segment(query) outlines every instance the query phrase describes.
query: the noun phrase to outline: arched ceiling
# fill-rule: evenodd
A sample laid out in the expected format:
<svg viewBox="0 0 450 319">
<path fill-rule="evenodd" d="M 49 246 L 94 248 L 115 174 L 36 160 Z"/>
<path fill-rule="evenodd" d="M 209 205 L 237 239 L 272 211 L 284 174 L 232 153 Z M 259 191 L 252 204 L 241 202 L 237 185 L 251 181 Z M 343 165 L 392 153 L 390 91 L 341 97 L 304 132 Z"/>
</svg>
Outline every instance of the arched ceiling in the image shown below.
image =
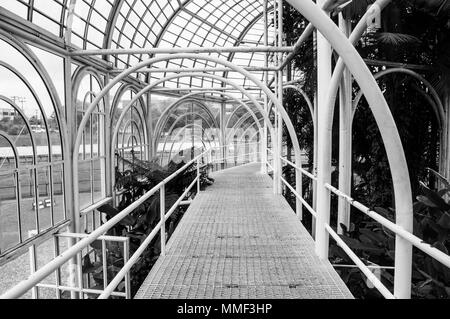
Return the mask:
<svg viewBox="0 0 450 319">
<path fill-rule="evenodd" d="M 8 10 L 62 38 L 68 28 L 68 7 L 74 3 L 74 14 L 72 26 L 72 45 L 83 49 L 124 48 L 222 46 L 252 46 L 263 45 L 263 0 L 257 0 L 80 0 L 10 0 L 1 2 L 0 6 Z M 241 66 L 264 66 L 264 53 L 215 53 L 211 55 L 232 61 Z M 221 87 L 216 80 L 197 78 L 183 78 L 165 83 L 165 87 L 173 88 L 194 87 Z M 215 63 L 183 59 L 155 64 L 152 68 L 167 68 L 216 67 Z M 135 55 L 114 56 L 111 60 L 117 68 L 121 69 L 134 64 L 149 56 Z M 235 80 L 244 87 L 252 84 L 237 73 L 212 72 Z M 161 78 L 164 73 L 151 73 L 151 78 Z M 269 44 L 273 42 L 272 27 L 269 31 Z M 145 80 L 144 74 L 138 74 L 140 80 Z M 262 72 L 258 73 L 262 80 Z"/>
</svg>

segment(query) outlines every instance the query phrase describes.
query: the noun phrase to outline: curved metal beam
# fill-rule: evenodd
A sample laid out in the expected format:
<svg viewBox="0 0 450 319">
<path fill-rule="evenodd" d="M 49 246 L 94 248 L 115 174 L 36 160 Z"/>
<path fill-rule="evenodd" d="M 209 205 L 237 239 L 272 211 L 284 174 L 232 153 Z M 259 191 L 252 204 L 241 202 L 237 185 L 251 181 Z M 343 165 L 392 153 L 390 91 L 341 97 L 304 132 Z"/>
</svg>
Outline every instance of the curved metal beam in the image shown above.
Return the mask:
<svg viewBox="0 0 450 319">
<path fill-rule="evenodd" d="M 301 152 L 295 130 L 289 117 L 282 105 L 273 92 L 253 75 L 243 68 L 221 59 L 210 56 L 191 54 L 175 54 L 171 55 L 161 56 L 144 61 L 124 71 L 108 83 L 99 95 L 92 103 L 82 120 L 80 124 L 81 128 L 85 127 L 88 120 L 88 115 L 92 112 L 95 107 L 113 86 L 137 70 L 141 69 L 160 61 L 165 61 L 173 59 L 180 59 L 184 58 L 195 59 L 201 59 L 223 65 L 230 68 L 246 77 L 259 87 L 268 97 L 269 99 L 273 100 L 276 107 L 278 108 L 293 142 L 295 157 L 297 162 L 301 162 Z M 241 87 L 229 80 L 216 77 L 216 78 L 233 86 L 251 99 L 256 106 L 258 103 L 254 97 L 250 95 Z M 158 84 L 164 82 L 162 79 L 148 86 L 142 90 L 142 94 L 150 90 Z M 75 148 L 80 146 L 81 138 L 80 132 L 78 132 L 75 143 Z M 77 183 L 78 177 L 74 172 L 74 180 L 75 192 L 79 191 Z M 275 172 L 274 176 L 274 180 L 279 180 L 280 176 L 280 172 Z M 74 168 L 78 168 L 78 163 L 75 158 L 73 161 Z M 274 132 L 273 127 L 270 124 L 269 127 L 272 137 Z M 261 107 L 266 121 L 269 122 L 267 115 Z M 78 207 L 77 198 L 74 205 Z M 213 74 L 207 76 L 214 78 Z M 177 75 L 172 78 L 176 78 L 181 75 Z M 188 74 L 189 76 L 193 76 L 193 74 Z"/>
<path fill-rule="evenodd" d="M 378 125 L 385 147 L 391 171 L 394 187 L 396 214 L 396 224 L 409 232 L 413 231 L 412 201 L 410 179 L 406 160 L 401 141 L 393 117 L 381 91 L 367 66 L 353 45 L 328 16 L 314 2 L 299 0 L 287 0 L 293 7 L 300 11 L 303 16 L 310 21 L 325 38 L 340 56 L 347 67 L 353 75 L 363 91 Z M 324 225 L 329 223 L 330 195 L 326 185 L 331 183 L 331 137 L 334 100 L 335 96 L 332 91 L 328 98 L 328 103 L 320 109 L 318 125 L 319 140 L 318 151 L 319 156 L 318 167 L 318 200 L 316 236 L 317 253 L 323 258 L 328 258 L 328 244 L 329 236 Z M 395 262 L 396 260 L 394 293 L 397 298 L 409 298 L 411 293 L 412 255 L 412 245 L 397 234 L 396 239 Z"/>
<path fill-rule="evenodd" d="M 191 97 L 183 98 L 178 100 L 173 103 L 163 111 L 158 120 L 155 126 L 154 133 L 154 137 L 153 146 L 156 147 L 157 138 L 161 135 L 163 129 L 167 122 L 167 118 L 171 111 L 182 105 L 186 103 L 197 103 L 200 108 L 205 111 L 212 121 L 213 125 L 220 127 L 216 120 L 214 116 L 207 105 Z"/>
</svg>

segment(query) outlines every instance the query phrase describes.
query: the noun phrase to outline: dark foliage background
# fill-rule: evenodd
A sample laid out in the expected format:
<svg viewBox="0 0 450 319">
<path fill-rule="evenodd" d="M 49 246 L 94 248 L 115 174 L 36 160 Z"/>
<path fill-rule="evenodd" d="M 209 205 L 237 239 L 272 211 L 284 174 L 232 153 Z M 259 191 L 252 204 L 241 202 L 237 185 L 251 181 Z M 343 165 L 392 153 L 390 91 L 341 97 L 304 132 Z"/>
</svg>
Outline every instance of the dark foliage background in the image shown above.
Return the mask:
<svg viewBox="0 0 450 319">
<path fill-rule="evenodd" d="M 429 66 L 429 71 L 422 68 L 415 70 L 431 82 L 444 102 L 450 97 L 450 1 L 432 0 L 412 1 L 400 0 L 391 2 L 383 11 L 381 29 L 367 31 L 356 46 L 363 58 Z M 446 190 L 437 190 L 437 180 L 444 180 L 438 175 L 430 172 L 438 170 L 440 128 L 430 105 L 424 97 L 425 88 L 423 84 L 403 74 L 390 74 L 378 80 L 396 122 L 403 145 L 410 174 L 413 196 L 430 196 L 434 198 L 445 196 Z M 393 220 L 395 213 L 390 172 L 385 150 L 376 124 L 364 97 L 358 105 L 353 124 L 353 157 L 352 164 L 354 177 L 351 196 Z M 352 229 L 346 231 L 346 241 L 364 260 L 381 265 L 393 265 L 393 237 L 390 233 L 357 211 L 352 210 Z M 429 266 L 434 263 L 421 253 L 414 252 L 414 269 L 413 296 L 420 298 L 446 298 L 450 297 L 448 271 Z M 419 200 L 415 205 L 415 232 L 431 244 L 439 246 L 444 252 L 449 250 L 448 229 L 446 223 L 440 220 L 447 218 L 448 212 L 443 206 L 436 211 L 436 204 L 431 201 L 424 202 Z M 301 95 L 294 90 L 286 90 L 284 98 L 285 106 L 295 127 L 302 148 L 306 150 L 309 160 L 308 167 L 312 169 L 313 151 L 313 127 L 307 105 Z M 310 37 L 302 46 L 299 53 L 292 62 L 292 68 L 303 73 L 302 88 L 313 101 L 316 85 L 316 75 L 314 38 Z M 378 292 L 365 283 L 365 278 L 358 269 L 347 268 L 338 270 L 357 298 L 381 297 Z M 293 45 L 306 27 L 307 21 L 288 4 L 284 3 L 284 30 L 288 45 Z M 344 17 L 350 18 L 354 27 L 373 0 L 352 1 L 343 11 Z M 336 165 L 338 158 L 338 106 L 334 117 L 332 163 Z M 352 264 L 339 247 L 333 246 L 331 250 L 332 262 Z M 382 270 L 382 280 L 388 286 L 392 286 L 392 271 Z M 286 176 L 290 178 L 291 184 L 295 184 L 294 173 L 286 169 Z M 336 218 L 336 204 L 332 200 L 332 220 Z M 373 73 L 381 71 L 381 66 L 369 66 Z M 294 205 L 295 197 L 286 192 L 288 200 Z M 360 90 L 355 82 L 353 89 L 354 95 Z M 333 182 L 337 181 L 337 172 L 333 172 Z M 286 137 L 287 146 L 291 147 L 290 139 Z M 337 23 L 337 15 L 332 17 Z M 307 192 L 311 188 L 303 187 Z"/>
</svg>

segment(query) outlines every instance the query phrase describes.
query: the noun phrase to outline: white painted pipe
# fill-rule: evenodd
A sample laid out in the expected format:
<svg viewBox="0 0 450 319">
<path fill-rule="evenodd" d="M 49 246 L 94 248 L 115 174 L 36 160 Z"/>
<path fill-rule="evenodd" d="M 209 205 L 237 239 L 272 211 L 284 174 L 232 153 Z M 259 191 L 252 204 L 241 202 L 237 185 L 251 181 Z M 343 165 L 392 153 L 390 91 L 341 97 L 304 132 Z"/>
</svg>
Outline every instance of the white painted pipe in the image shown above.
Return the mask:
<svg viewBox="0 0 450 319">
<path fill-rule="evenodd" d="M 412 232 L 412 205 L 411 188 L 407 164 L 402 145 L 393 117 L 381 91 L 367 66 L 352 44 L 319 7 L 310 1 L 294 0 L 286 0 L 303 14 L 327 39 L 344 61 L 363 91 L 378 125 L 383 140 L 390 165 L 394 188 L 397 224 L 406 230 Z M 394 295 L 398 298 L 411 298 L 412 250 L 412 244 L 397 235 L 396 242 L 396 253 L 395 290 Z M 323 131 L 319 133 L 318 189 L 319 205 L 330 193 L 325 189 L 325 185 L 330 179 L 331 143 L 332 109 L 321 111 L 330 113 L 322 117 L 324 121 L 322 125 Z M 318 214 L 329 212 L 329 208 L 322 204 Z M 329 216 L 322 216 L 325 221 Z M 322 245 L 321 250 L 327 249 Z M 329 100 L 334 99 L 331 94 Z"/>
</svg>

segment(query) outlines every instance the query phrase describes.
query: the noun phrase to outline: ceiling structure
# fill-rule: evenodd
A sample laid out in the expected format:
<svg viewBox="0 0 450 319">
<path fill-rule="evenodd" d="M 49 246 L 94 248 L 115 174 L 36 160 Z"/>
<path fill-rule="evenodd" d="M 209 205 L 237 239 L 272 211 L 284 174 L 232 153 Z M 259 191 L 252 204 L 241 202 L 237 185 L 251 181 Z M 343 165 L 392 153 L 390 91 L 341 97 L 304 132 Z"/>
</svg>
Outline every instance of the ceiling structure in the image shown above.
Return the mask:
<svg viewBox="0 0 450 319">
<path fill-rule="evenodd" d="M 67 30 L 71 30 L 71 45 L 80 49 L 108 49 L 194 47 L 264 46 L 264 33 L 262 0 L 108 0 L 15 0 L 3 2 L 1 6 L 60 38 L 64 38 Z M 218 57 L 244 67 L 264 67 L 264 52 L 254 52 L 252 53 L 210 53 L 211 56 Z M 220 88 L 223 84 L 214 79 L 200 77 L 184 77 L 165 82 L 162 86 L 173 90 L 179 88 Z M 204 68 L 217 67 L 216 63 L 189 59 L 182 59 L 157 63 L 151 68 Z M 123 69 L 150 57 L 142 54 L 126 55 L 105 56 L 103 59 L 111 61 L 116 68 Z M 236 72 L 216 71 L 210 73 L 228 78 L 245 87 L 252 87 L 252 83 Z M 140 73 L 136 76 L 143 81 L 165 77 L 167 73 L 153 72 L 148 74 L 150 78 L 146 78 L 146 74 Z M 274 40 L 274 32 L 271 26 L 268 33 L 269 46 Z M 68 11 L 72 4 L 74 11 L 73 20 L 70 26 Z M 262 80 L 264 72 L 256 70 L 255 74 Z"/>
</svg>

